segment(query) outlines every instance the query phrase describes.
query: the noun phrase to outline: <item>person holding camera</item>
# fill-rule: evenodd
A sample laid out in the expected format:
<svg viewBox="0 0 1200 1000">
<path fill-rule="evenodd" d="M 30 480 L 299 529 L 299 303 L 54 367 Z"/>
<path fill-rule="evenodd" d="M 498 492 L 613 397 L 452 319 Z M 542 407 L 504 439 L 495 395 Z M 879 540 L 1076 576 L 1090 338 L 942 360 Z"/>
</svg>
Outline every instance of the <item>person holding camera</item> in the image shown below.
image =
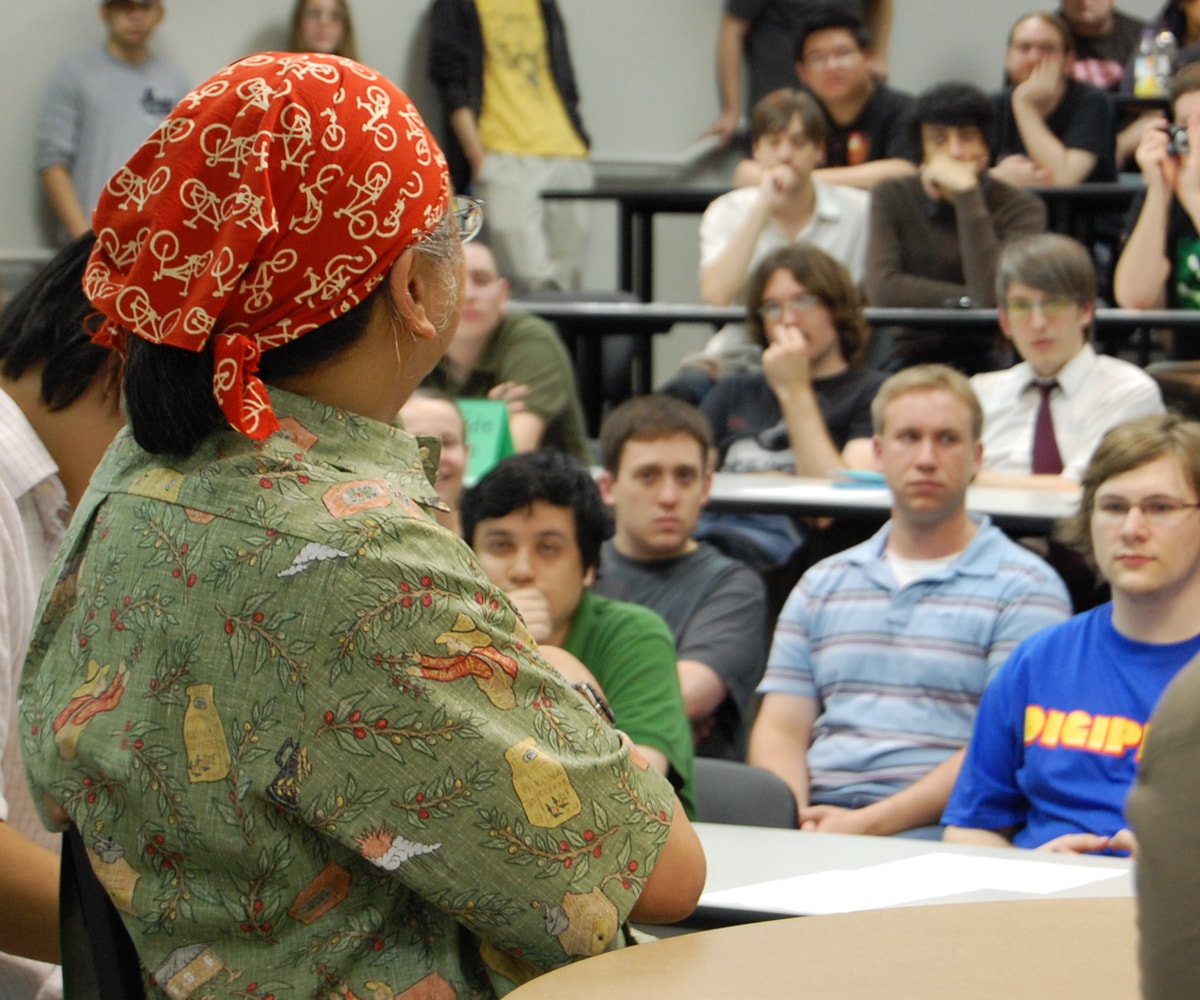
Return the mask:
<svg viewBox="0 0 1200 1000">
<path fill-rule="evenodd" d="M 1146 187 L 1130 210 L 1130 221 L 1114 274 L 1113 291 L 1118 305 L 1132 309 L 1178 308 L 1200 309 L 1200 140 L 1200 64 L 1188 64 L 1172 78 L 1171 91 L 1174 125 L 1161 118 L 1147 129 L 1134 154 Z M 1173 353 L 1176 358 L 1200 357 L 1200 346 L 1176 340 Z"/>
</svg>

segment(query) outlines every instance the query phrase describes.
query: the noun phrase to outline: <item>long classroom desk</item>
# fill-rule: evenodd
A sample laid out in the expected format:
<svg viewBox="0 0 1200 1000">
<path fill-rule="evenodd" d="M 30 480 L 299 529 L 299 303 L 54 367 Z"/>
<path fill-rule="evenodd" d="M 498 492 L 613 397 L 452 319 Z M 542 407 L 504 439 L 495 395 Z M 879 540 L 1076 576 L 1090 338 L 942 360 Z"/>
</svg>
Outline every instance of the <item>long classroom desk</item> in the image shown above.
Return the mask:
<svg viewBox="0 0 1200 1000">
<path fill-rule="evenodd" d="M 763 473 L 718 473 L 714 477 L 708 506 L 711 510 L 731 512 L 780 513 L 801 515 L 855 517 L 883 522 L 890 514 L 891 494 L 884 486 L 838 485 L 832 480 Z M 1077 497 L 1076 493 L 992 487 L 970 487 L 967 496 L 967 510 L 988 515 L 1003 530 L 1022 536 L 1046 536 L 1052 533 L 1057 521 L 1074 513 Z"/>
<path fill-rule="evenodd" d="M 632 335 L 638 339 L 631 384 L 635 395 L 650 392 L 654 386 L 652 339 L 668 332 L 676 323 L 705 323 L 715 327 L 745 320 L 744 306 L 712 306 L 700 303 L 671 303 L 568 300 L 562 301 L 513 300 L 508 303 L 508 310 L 533 313 L 557 325 L 565 339 L 580 346 L 582 357 L 578 359 L 582 371 L 598 371 L 600 366 L 599 340 L 605 336 Z M 862 311 L 869 327 L 906 326 L 924 328 L 953 328 L 975 333 L 999 332 L 995 308 L 957 309 L 894 308 L 869 307 Z M 1096 310 L 1095 327 L 1098 335 L 1149 329 L 1169 329 L 1200 337 L 1200 310 L 1134 310 L 1105 308 Z"/>
<path fill-rule="evenodd" d="M 727 187 L 686 188 L 662 186 L 612 186 L 589 189 L 557 189 L 542 191 L 544 199 L 567 200 L 613 201 L 618 209 L 618 287 L 632 292 L 644 301 L 653 301 L 654 219 L 655 214 L 701 214 L 714 199 L 728 191 Z M 1097 215 L 1125 212 L 1141 187 L 1135 183 L 1112 182 L 1030 188 L 1046 202 L 1049 228 L 1081 239 L 1089 244 L 1096 234 L 1095 219 Z"/>
</svg>

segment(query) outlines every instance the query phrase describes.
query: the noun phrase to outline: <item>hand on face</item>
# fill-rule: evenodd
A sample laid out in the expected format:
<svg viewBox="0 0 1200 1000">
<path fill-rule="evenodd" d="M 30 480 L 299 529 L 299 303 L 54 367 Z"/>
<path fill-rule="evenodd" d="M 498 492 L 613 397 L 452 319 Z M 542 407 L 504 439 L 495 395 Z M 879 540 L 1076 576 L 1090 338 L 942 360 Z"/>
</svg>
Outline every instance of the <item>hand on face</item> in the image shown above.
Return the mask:
<svg viewBox="0 0 1200 1000">
<path fill-rule="evenodd" d="M 777 396 L 795 386 L 811 384 L 810 349 L 809 339 L 799 326 L 794 324 L 780 323 L 775 329 L 772 342 L 764 351 L 762 357 L 763 372 L 768 383 Z"/>
<path fill-rule="evenodd" d="M 509 601 L 520 614 L 534 639 L 540 644 L 547 642 L 553 632 L 553 624 L 549 602 L 541 590 L 531 585 L 506 591 Z"/>
<path fill-rule="evenodd" d="M 1013 92 L 1013 103 L 1025 102 L 1034 108 L 1040 116 L 1045 117 L 1056 107 L 1065 92 L 1066 82 L 1063 54 L 1048 54 L 1035 66 L 1026 80 L 1016 86 Z"/>
<path fill-rule="evenodd" d="M 789 164 L 778 164 L 764 171 L 759 186 L 760 192 L 769 207 L 773 209 L 779 207 L 795 187 L 797 179 L 796 171 Z"/>
<path fill-rule="evenodd" d="M 947 153 L 940 153 L 922 165 L 919 172 L 922 181 L 927 190 L 931 190 L 941 196 L 963 193 L 974 189 L 978 184 L 978 177 L 974 163 L 958 159 Z"/>
</svg>

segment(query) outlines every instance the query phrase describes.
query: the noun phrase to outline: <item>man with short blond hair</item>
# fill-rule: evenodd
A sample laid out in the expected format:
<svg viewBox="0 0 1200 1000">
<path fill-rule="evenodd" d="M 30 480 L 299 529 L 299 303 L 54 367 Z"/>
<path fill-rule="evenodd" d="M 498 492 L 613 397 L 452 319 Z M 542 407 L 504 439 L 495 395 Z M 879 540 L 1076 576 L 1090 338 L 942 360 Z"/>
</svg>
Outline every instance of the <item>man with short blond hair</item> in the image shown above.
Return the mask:
<svg viewBox="0 0 1200 1000">
<path fill-rule="evenodd" d="M 1070 615 L 1066 592 L 1054 572 L 983 518 L 966 512 L 966 491 L 981 462 L 982 411 L 964 376 L 942 365 L 911 367 L 885 381 L 872 406 L 875 457 L 893 496 L 892 519 L 870 540 L 818 563 L 805 573 L 780 614 L 760 693 L 764 697 L 750 740 L 749 762 L 776 772 L 797 796 L 801 829 L 825 832 L 937 837 L 941 814 L 956 777 L 978 703 L 985 687 L 1021 639 Z"/>
<path fill-rule="evenodd" d="M 943 818 L 947 841 L 1078 853 L 1127 851 L 1135 847 L 1125 819 L 1125 799 L 1135 777 L 1149 718 L 1167 684 L 1200 650 L 1200 631 L 1195 612 L 1200 596 L 1200 425 L 1170 413 L 1145 417 L 1114 427 L 1102 440 L 1083 475 L 1081 500 L 1064 534 L 1110 584 L 1112 600 L 1028 639 L 1015 651 L 983 697 L 963 765 Z"/>
</svg>

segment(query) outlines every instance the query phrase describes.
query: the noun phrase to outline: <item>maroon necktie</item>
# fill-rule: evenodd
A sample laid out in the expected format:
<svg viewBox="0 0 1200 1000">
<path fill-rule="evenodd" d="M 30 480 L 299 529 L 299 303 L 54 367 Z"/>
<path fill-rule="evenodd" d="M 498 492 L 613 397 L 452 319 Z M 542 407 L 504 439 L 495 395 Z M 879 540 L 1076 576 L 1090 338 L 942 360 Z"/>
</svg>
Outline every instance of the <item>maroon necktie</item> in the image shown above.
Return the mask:
<svg viewBox="0 0 1200 1000">
<path fill-rule="evenodd" d="M 1032 453 L 1032 473 L 1037 474 L 1060 474 L 1064 468 L 1056 439 L 1054 426 L 1050 406 L 1050 394 L 1058 385 L 1057 381 L 1035 384 L 1041 395 L 1035 422 Z"/>
</svg>

